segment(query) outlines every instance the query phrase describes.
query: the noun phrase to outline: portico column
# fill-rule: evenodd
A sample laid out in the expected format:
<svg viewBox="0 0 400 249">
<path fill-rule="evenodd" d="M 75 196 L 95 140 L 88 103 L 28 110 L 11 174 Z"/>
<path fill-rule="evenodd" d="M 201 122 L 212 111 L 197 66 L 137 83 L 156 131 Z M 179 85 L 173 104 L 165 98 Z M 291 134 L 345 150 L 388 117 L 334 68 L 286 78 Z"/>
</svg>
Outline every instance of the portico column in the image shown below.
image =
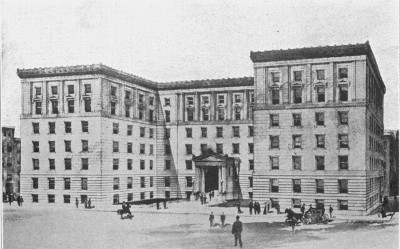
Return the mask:
<svg viewBox="0 0 400 249">
<path fill-rule="evenodd" d="M 202 183 L 202 190 L 200 191 L 205 192 L 205 170 L 204 166 L 201 170 L 202 172 L 201 176 L 202 174 L 202 181 L 201 179 Z"/>
<path fill-rule="evenodd" d="M 223 182 L 222 186 L 222 190 L 221 190 L 222 192 L 227 191 L 227 187 L 226 189 L 227 183 L 227 178 L 226 171 L 226 167 L 222 167 L 221 171 L 222 171 L 221 177 Z"/>
</svg>

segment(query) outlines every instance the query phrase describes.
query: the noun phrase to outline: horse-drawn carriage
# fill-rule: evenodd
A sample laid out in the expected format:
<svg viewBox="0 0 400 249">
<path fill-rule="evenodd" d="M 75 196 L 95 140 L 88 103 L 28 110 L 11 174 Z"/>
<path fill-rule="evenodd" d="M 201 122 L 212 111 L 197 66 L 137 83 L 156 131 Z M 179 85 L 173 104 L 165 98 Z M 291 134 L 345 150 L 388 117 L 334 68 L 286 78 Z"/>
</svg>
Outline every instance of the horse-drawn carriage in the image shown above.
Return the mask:
<svg viewBox="0 0 400 249">
<path fill-rule="evenodd" d="M 289 225 L 294 225 L 302 223 L 304 224 L 317 223 L 325 222 L 329 220 L 329 216 L 327 214 L 323 214 L 323 209 L 314 208 L 310 208 L 304 215 L 301 213 L 296 213 L 291 209 L 287 209 L 286 208 L 285 213 L 287 213 L 287 219 L 284 221 Z"/>
</svg>

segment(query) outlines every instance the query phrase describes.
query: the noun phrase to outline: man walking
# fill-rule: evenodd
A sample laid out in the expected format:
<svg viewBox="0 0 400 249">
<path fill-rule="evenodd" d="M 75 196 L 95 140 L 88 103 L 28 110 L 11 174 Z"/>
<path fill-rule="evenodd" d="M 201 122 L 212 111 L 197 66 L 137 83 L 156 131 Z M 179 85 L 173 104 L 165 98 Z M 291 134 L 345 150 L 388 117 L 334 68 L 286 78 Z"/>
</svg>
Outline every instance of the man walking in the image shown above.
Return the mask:
<svg viewBox="0 0 400 249">
<path fill-rule="evenodd" d="M 330 218 L 334 218 L 332 216 L 333 209 L 331 205 L 330 206 L 329 211 L 330 214 Z"/>
<path fill-rule="evenodd" d="M 301 207 L 301 212 L 304 216 L 305 210 L 305 203 L 303 203 L 303 205 Z"/>
<path fill-rule="evenodd" d="M 210 223 L 210 227 L 213 227 L 214 217 L 214 215 L 212 211 L 209 218 Z"/>
<path fill-rule="evenodd" d="M 234 236 L 235 242 L 235 246 L 237 246 L 237 240 L 239 240 L 239 244 L 241 248 L 242 246 L 241 234 L 243 229 L 242 226 L 242 222 L 239 221 L 240 217 L 238 216 L 236 216 L 236 220 L 233 225 L 232 228 L 232 233 Z"/>
<path fill-rule="evenodd" d="M 251 201 L 250 200 L 249 207 L 249 212 L 251 216 L 252 214 L 253 206 L 253 202 Z"/>
<path fill-rule="evenodd" d="M 79 202 L 78 198 L 77 197 L 75 203 L 77 208 L 78 208 Z"/>
<path fill-rule="evenodd" d="M 225 212 L 223 212 L 220 218 L 221 220 L 221 227 L 223 228 L 225 225 L 225 221 L 226 217 L 224 213 Z"/>
</svg>

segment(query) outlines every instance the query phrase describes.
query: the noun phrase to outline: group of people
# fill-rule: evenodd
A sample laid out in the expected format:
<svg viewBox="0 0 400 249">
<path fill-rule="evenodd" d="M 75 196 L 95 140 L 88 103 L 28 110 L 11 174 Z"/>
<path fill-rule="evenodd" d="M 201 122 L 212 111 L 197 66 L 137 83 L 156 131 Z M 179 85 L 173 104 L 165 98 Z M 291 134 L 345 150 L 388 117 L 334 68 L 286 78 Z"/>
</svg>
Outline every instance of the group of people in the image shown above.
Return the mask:
<svg viewBox="0 0 400 249">
<path fill-rule="evenodd" d="M 87 199 L 85 199 L 84 202 L 84 207 L 87 208 L 92 208 L 91 198 Z M 76 198 L 75 202 L 77 209 L 79 206 L 79 200 L 80 199 Z"/>
<path fill-rule="evenodd" d="M 7 202 L 8 200 L 10 207 L 11 205 L 14 200 L 16 200 L 18 205 L 19 206 L 21 207 L 23 203 L 23 197 L 14 193 L 15 194 L 8 194 L 8 195 L 4 193 L 3 194 L 3 201 Z"/>
<path fill-rule="evenodd" d="M 241 234 L 243 230 L 243 226 L 241 221 L 239 220 L 240 218 L 238 214 L 236 217 L 236 221 L 233 223 L 231 232 L 234 236 L 235 246 L 237 246 L 237 242 L 239 241 L 240 248 L 241 246 L 242 248 L 242 243 Z M 222 213 L 220 217 L 221 222 L 221 226 L 222 228 L 225 227 L 225 223 L 226 217 L 224 213 Z M 210 227 L 213 227 L 214 225 L 214 221 L 215 217 L 212 211 L 209 218 L 210 223 Z"/>
<path fill-rule="evenodd" d="M 226 226 L 225 225 L 226 215 L 223 213 L 225 212 L 223 212 L 220 217 L 221 222 L 221 226 L 222 228 Z M 210 225 L 210 227 L 213 227 L 214 225 L 214 221 L 215 217 L 213 213 L 212 211 L 209 217 Z"/>
<path fill-rule="evenodd" d="M 249 206 L 249 212 L 251 216 L 253 214 L 253 210 L 254 210 L 254 214 L 256 215 L 261 213 L 261 206 L 259 202 L 254 202 L 254 205 L 252 201 L 250 201 Z M 264 214 L 266 214 L 266 205 L 264 209 Z"/>
<path fill-rule="evenodd" d="M 305 204 L 304 202 L 300 209 L 301 213 L 304 215 L 310 212 L 311 212 L 312 208 L 312 204 L 310 204 L 309 209 L 306 211 L 305 212 L 306 206 L 305 208 Z M 316 207 L 319 211 L 321 216 L 323 216 L 325 213 L 325 209 L 324 205 L 320 204 Z M 329 218 L 333 218 L 332 214 L 334 209 L 333 209 L 332 205 L 330 205 L 329 212 Z"/>
</svg>

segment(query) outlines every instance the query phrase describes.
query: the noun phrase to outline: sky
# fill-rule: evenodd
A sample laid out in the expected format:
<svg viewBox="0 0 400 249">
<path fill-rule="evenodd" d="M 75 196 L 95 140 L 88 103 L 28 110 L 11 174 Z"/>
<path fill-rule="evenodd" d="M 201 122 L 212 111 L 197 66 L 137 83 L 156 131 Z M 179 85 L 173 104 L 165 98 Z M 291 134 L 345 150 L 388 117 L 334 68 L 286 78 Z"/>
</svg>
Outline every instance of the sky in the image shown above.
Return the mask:
<svg viewBox="0 0 400 249">
<path fill-rule="evenodd" d="M 386 129 L 398 129 L 399 123 L 399 4 L 397 0 L 377 1 L 328 0 L 322 1 L 302 0 L 218 1 L 153 1 L 98 1 L 94 0 L 68 1 L 34 1 L 2 0 L 2 8 L 1 121 L 3 126 L 15 126 L 18 136 L 21 107 L 20 80 L 16 74 L 17 68 L 31 68 L 102 63 L 108 66 L 151 80 L 162 82 L 186 80 L 253 76 L 253 67 L 250 57 L 250 51 L 257 51 L 331 45 L 363 43 L 369 40 L 386 87 L 384 123 Z"/>
</svg>

